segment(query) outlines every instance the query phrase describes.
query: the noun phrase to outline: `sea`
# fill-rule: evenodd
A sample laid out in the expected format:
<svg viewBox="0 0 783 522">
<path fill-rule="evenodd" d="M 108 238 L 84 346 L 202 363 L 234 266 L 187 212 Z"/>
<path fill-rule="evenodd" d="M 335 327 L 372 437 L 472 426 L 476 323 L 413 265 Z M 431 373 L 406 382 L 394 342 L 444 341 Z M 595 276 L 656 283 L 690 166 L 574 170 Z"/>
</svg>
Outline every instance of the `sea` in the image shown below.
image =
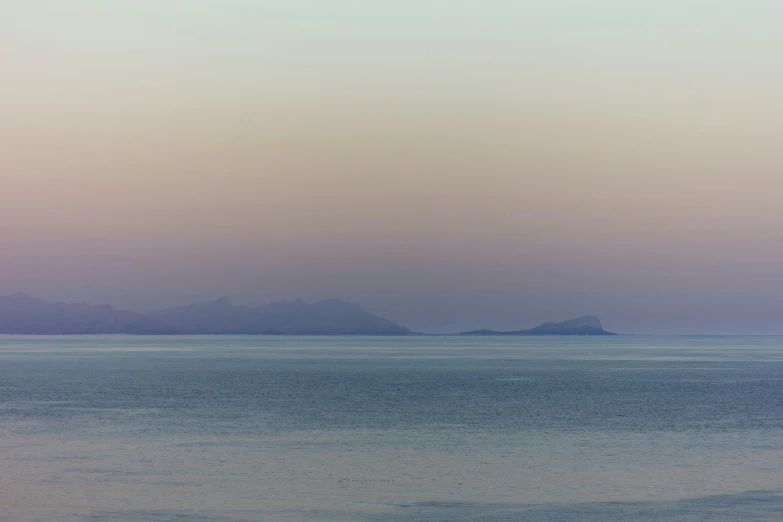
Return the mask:
<svg viewBox="0 0 783 522">
<path fill-rule="evenodd" d="M 783 337 L 487 337 L 443 336 L 379 337 L 176 336 L 146 337 L 122 336 L 0 337 L 0 521 L 119 521 L 426 521 L 783 521 Z"/>
</svg>

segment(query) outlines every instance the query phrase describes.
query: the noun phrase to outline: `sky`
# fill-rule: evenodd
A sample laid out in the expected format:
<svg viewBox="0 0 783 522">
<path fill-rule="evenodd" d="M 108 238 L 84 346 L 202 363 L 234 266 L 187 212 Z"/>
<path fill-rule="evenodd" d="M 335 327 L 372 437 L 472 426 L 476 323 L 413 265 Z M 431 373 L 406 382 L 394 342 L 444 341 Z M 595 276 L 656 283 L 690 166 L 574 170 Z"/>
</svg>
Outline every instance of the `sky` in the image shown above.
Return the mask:
<svg viewBox="0 0 783 522">
<path fill-rule="evenodd" d="M 783 5 L 777 0 L 540 1 L 190 0 L 0 0 L 0 294 L 23 292 L 54 301 L 105 303 L 141 311 L 227 296 L 237 303 L 256 305 L 278 300 L 344 298 L 420 332 L 450 332 L 478 328 L 516 329 L 587 314 L 599 315 L 608 330 L 631 333 L 783 334 Z"/>
</svg>

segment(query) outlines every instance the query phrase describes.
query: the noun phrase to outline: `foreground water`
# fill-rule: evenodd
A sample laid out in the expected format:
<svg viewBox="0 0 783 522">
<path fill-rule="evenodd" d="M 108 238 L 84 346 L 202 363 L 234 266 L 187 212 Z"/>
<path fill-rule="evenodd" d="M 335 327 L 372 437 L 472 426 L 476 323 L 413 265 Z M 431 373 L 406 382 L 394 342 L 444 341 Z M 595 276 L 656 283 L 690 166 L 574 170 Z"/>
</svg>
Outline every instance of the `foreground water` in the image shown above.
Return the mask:
<svg viewBox="0 0 783 522">
<path fill-rule="evenodd" d="M 0 337 L 0 521 L 320 520 L 425 521 L 588 520 L 782 520 L 783 505 L 783 337 L 468 338 L 452 337 L 373 338 L 257 337 Z"/>
</svg>

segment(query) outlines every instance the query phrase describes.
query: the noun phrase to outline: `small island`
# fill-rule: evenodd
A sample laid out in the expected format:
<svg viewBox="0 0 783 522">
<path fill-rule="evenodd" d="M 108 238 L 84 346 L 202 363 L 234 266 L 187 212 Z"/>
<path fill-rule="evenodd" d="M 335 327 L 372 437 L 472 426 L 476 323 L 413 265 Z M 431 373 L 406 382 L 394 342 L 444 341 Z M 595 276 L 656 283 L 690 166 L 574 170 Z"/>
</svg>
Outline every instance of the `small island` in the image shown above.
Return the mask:
<svg viewBox="0 0 783 522">
<path fill-rule="evenodd" d="M 584 316 L 579 318 L 566 321 L 560 323 L 548 322 L 530 329 L 511 331 L 499 331 L 483 329 L 465 332 L 461 332 L 460 335 L 504 335 L 511 336 L 515 335 L 520 336 L 525 335 L 529 336 L 552 335 L 584 335 L 599 336 L 616 335 L 616 334 L 606 331 L 597 317 L 591 316 Z"/>
</svg>

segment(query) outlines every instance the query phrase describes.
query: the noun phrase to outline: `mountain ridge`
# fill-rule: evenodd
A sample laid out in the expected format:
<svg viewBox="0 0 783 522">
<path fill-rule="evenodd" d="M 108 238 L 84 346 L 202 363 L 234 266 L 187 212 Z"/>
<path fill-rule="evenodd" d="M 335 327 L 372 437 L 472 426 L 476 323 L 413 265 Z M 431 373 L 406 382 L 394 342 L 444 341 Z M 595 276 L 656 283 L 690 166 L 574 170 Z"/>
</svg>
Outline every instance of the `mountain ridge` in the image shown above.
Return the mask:
<svg viewBox="0 0 783 522">
<path fill-rule="evenodd" d="M 0 334 L 74 335 L 79 334 L 192 335 L 207 334 L 308 335 L 412 335 L 410 330 L 382 317 L 372 314 L 358 305 L 337 299 L 329 299 L 313 303 L 306 303 L 300 300 L 275 302 L 257 307 L 237 306 L 225 298 L 149 312 L 145 314 L 117 309 L 110 305 L 91 305 L 84 303 L 52 303 L 24 294 L 0 295 Z"/>
<path fill-rule="evenodd" d="M 118 309 L 108 304 L 92 305 L 85 303 L 53 303 L 22 293 L 0 296 L 0 334 L 65 335 L 92 334 L 173 335 L 236 334 L 259 335 L 419 335 L 405 327 L 369 312 L 357 304 L 333 298 L 311 303 L 296 299 L 289 301 L 279 301 L 255 307 L 233 304 L 227 297 L 142 313 Z M 457 335 L 617 335 L 605 330 L 597 316 L 584 316 L 559 323 L 550 322 L 541 324 L 531 329 L 510 331 L 480 330 L 461 332 Z"/>
</svg>

